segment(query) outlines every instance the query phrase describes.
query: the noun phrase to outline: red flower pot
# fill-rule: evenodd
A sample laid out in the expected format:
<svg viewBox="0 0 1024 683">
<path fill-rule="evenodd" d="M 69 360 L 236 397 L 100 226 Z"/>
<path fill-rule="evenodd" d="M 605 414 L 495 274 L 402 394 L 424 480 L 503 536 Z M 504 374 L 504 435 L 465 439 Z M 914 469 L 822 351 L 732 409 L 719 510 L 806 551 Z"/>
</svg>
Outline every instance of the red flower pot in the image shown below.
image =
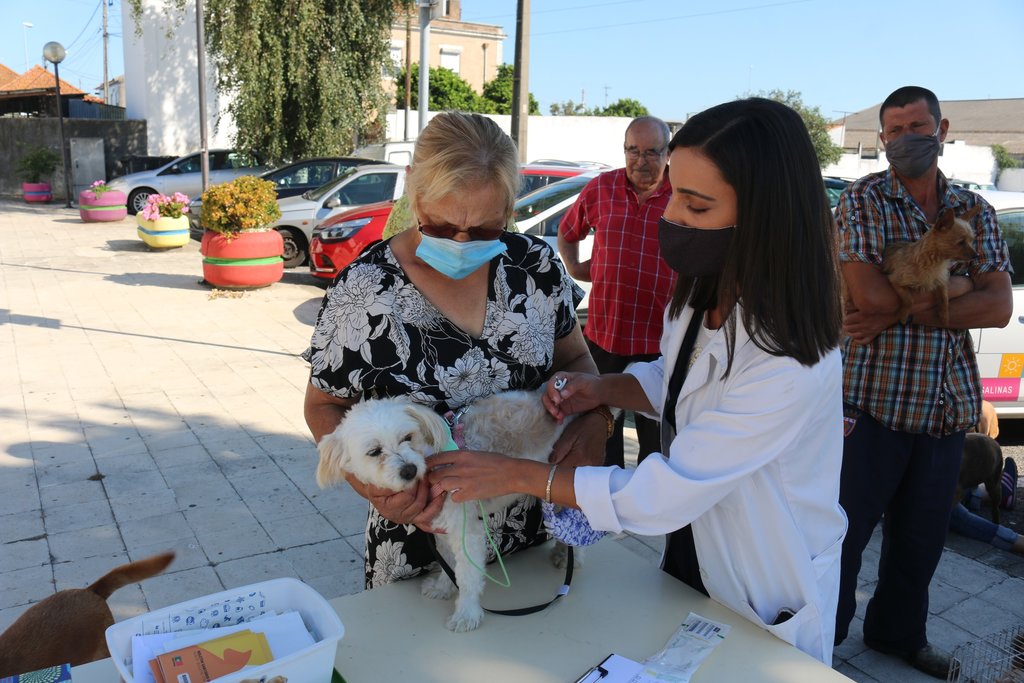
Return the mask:
<svg viewBox="0 0 1024 683">
<path fill-rule="evenodd" d="M 281 235 L 275 230 L 242 233 L 230 240 L 223 235 L 207 230 L 201 241 L 200 251 L 203 256 L 203 269 L 204 279 L 213 286 L 226 289 L 247 289 L 264 287 L 279 281 L 283 277 L 284 267 L 282 256 L 284 245 Z"/>
<path fill-rule="evenodd" d="M 48 202 L 53 200 L 50 183 L 33 183 L 23 182 L 22 185 L 24 198 L 26 202 L 34 203 L 35 202 Z"/>
<path fill-rule="evenodd" d="M 118 221 L 126 217 L 127 213 L 126 202 L 126 195 L 122 192 L 114 190 L 104 192 L 97 197 L 92 190 L 82 190 L 79 195 L 80 218 L 86 222 L 103 222 Z"/>
</svg>

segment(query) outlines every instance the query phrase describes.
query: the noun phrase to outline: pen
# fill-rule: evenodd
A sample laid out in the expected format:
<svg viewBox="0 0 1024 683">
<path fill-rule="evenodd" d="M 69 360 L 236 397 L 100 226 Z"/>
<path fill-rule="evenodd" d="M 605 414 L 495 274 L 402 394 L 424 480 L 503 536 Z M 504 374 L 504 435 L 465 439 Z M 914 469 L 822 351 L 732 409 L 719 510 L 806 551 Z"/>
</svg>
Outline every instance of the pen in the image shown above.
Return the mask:
<svg viewBox="0 0 1024 683">
<path fill-rule="evenodd" d="M 586 671 L 582 676 L 581 676 L 574 681 L 574 683 L 594 683 L 608 675 L 608 671 L 599 665 L 597 665 Z"/>
</svg>

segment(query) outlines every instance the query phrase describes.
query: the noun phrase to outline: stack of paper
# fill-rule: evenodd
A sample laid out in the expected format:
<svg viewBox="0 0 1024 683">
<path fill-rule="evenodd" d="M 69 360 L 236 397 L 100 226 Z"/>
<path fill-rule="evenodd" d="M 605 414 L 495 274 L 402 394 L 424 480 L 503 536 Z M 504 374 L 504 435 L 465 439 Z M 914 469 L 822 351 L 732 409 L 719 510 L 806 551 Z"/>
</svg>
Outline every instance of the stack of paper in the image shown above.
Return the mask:
<svg viewBox="0 0 1024 683">
<path fill-rule="evenodd" d="M 180 679 L 177 674 L 188 670 L 190 680 L 198 683 L 242 669 L 261 665 L 297 652 L 314 644 L 314 638 L 305 627 L 298 612 L 292 611 L 277 615 L 268 615 L 236 626 L 132 636 L 132 660 L 133 676 L 135 683 L 171 683 Z"/>
</svg>

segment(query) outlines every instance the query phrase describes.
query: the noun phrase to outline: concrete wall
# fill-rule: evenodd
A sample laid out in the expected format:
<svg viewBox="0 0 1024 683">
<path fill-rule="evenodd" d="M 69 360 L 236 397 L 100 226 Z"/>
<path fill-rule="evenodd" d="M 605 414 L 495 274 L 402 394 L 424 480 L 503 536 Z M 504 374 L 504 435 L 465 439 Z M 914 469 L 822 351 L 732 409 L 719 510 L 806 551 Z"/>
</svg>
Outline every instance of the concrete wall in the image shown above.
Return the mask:
<svg viewBox="0 0 1024 683">
<path fill-rule="evenodd" d="M 973 146 L 960 141 L 944 144 L 939 160 L 939 167 L 946 177 L 986 184 L 994 182 L 997 168 L 990 148 L 985 146 Z M 823 169 L 823 175 L 853 178 L 859 178 L 867 174 L 885 170 L 888 166 L 884 149 L 880 149 L 877 158 L 864 158 L 856 153 L 844 154 L 839 162 Z M 873 150 L 864 150 L 864 153 L 873 153 Z"/>
<path fill-rule="evenodd" d="M 59 121 L 55 118 L 0 118 L 0 195 L 13 197 L 22 196 L 21 180 L 15 173 L 16 164 L 25 152 L 37 146 L 49 147 L 59 154 Z M 70 138 L 103 138 L 104 144 L 106 179 L 112 178 L 114 164 L 118 159 L 135 155 L 144 155 L 146 147 L 146 121 L 118 121 L 83 119 L 64 119 L 65 145 L 70 148 Z M 50 180 L 55 200 L 65 201 L 63 169 L 59 166 Z M 89 183 L 100 178 L 89 178 Z"/>
<path fill-rule="evenodd" d="M 136 37 L 129 4 L 122 0 L 124 62 L 127 115 L 129 119 L 146 119 L 148 123 L 148 141 L 146 154 L 179 156 L 198 150 L 200 146 L 200 123 L 198 113 L 197 41 L 194 3 L 189 2 L 178 24 L 175 12 L 163 13 L 164 0 L 143 0 L 142 37 Z M 207 54 L 206 98 L 209 148 L 230 147 L 235 128 L 231 118 L 219 121 L 227 103 L 217 95 L 215 87 L 215 68 Z"/>
<path fill-rule="evenodd" d="M 1007 191 L 1024 191 L 1024 168 L 1017 168 L 1013 169 L 1004 169 L 1000 174 L 997 181 L 997 189 Z"/>
<path fill-rule="evenodd" d="M 624 154 L 623 149 L 625 130 L 632 118 L 626 117 L 563 116 L 530 116 L 528 121 L 526 161 L 541 159 L 559 159 L 573 161 L 596 161 L 614 167 L 624 166 Z M 387 116 L 387 141 L 397 141 L 404 140 L 405 110 L 391 111 Z M 511 133 L 511 115 L 488 115 L 507 133 Z M 418 134 L 418 111 L 410 111 L 409 139 L 414 140 Z M 430 111 L 428 119 L 436 113 Z"/>
</svg>

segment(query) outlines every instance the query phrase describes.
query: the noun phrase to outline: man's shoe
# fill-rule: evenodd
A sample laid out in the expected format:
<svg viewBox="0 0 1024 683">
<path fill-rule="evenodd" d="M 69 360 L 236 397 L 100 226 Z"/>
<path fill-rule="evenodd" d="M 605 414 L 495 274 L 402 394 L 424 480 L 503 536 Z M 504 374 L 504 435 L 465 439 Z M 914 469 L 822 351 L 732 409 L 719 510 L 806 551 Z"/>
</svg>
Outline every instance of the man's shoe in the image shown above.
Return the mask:
<svg viewBox="0 0 1024 683">
<path fill-rule="evenodd" d="M 915 668 L 933 677 L 946 680 L 949 670 L 951 659 L 951 654 L 930 644 L 905 657 L 907 661 Z"/>
</svg>

